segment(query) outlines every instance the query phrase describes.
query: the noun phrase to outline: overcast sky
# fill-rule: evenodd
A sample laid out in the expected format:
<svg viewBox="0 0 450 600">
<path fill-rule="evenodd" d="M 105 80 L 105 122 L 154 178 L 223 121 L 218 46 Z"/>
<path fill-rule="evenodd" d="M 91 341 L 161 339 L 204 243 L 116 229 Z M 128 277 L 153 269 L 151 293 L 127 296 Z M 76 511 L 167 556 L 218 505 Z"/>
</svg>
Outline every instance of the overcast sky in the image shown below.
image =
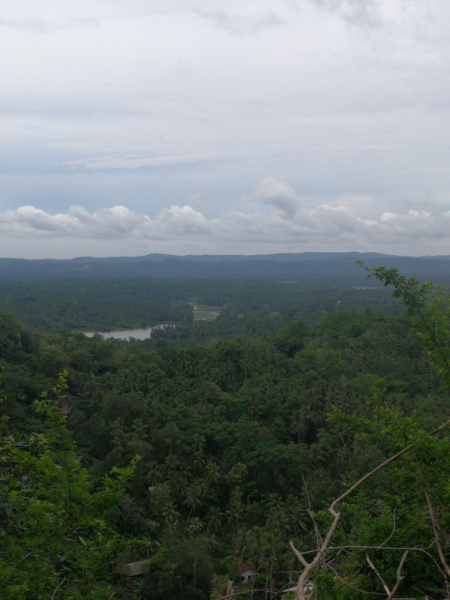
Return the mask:
<svg viewBox="0 0 450 600">
<path fill-rule="evenodd" d="M 0 256 L 24 258 L 137 255 L 158 252 L 181 254 L 239 254 L 316 251 L 373 251 L 415 255 L 450 254 L 450 2 L 444 0 L 76 0 L 3 0 L 0 15 Z"/>
</svg>

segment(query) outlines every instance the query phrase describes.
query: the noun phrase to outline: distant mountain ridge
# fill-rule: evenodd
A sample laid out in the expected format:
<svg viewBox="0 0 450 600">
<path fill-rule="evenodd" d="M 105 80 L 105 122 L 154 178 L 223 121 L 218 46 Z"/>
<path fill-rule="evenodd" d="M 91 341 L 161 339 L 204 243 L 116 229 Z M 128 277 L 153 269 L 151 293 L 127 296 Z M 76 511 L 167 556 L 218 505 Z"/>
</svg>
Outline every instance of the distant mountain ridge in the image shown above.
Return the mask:
<svg viewBox="0 0 450 600">
<path fill-rule="evenodd" d="M 39 280 L 94 277 L 109 278 L 113 277 L 214 278 L 267 278 L 271 280 L 296 279 L 306 276 L 311 277 L 332 277 L 355 276 L 356 261 L 361 260 L 372 266 L 397 267 L 403 274 L 421 278 L 450 279 L 450 256 L 407 257 L 375 253 L 344 252 L 307 252 L 258 255 L 192 255 L 180 256 L 165 254 L 150 254 L 145 256 L 96 258 L 92 257 L 79 257 L 72 259 L 39 259 L 35 260 L 4 258 L 0 259 L 0 280 Z"/>
</svg>

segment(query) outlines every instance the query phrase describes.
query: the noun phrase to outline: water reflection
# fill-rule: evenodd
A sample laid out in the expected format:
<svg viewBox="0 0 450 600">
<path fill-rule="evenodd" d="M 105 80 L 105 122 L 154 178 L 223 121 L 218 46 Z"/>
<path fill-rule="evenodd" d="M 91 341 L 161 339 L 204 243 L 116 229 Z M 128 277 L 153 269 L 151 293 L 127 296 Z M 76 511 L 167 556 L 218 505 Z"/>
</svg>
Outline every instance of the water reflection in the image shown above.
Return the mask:
<svg viewBox="0 0 450 600">
<path fill-rule="evenodd" d="M 162 324 L 152 327 L 145 328 L 131 329 L 108 332 L 83 332 L 88 337 L 92 337 L 97 334 L 101 336 L 104 339 L 113 339 L 124 340 L 129 341 L 130 338 L 141 340 L 149 339 L 153 330 L 160 329 L 170 326 L 175 326 L 170 324 Z"/>
</svg>

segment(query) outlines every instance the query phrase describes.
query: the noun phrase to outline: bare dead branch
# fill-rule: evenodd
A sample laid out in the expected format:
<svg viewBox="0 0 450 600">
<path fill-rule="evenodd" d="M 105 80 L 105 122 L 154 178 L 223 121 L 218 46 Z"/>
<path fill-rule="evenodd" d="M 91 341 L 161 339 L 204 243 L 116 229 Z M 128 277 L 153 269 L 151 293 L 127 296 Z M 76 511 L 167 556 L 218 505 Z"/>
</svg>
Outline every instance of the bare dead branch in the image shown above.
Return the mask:
<svg viewBox="0 0 450 600">
<path fill-rule="evenodd" d="M 56 594 L 59 588 L 67 579 L 67 577 L 64 577 L 58 584 L 53 592 L 52 597 L 51 595 L 51 600 L 54 600 L 56 596 Z"/>
<path fill-rule="evenodd" d="M 335 500 L 333 502 L 330 506 L 328 510 L 332 515 L 336 513 L 334 510 L 337 505 L 338 504 L 369 479 L 381 470 L 400 457 L 411 450 L 413 446 L 409 445 L 394 455 L 383 462 L 374 469 L 365 475 L 345 492 Z"/>
<path fill-rule="evenodd" d="M 299 578 L 296 591 L 298 600 L 307 600 L 304 591 L 305 586 L 308 581 L 312 571 L 318 566 L 326 552 L 340 519 L 340 513 L 335 511 L 335 507 L 343 500 L 372 476 L 411 449 L 413 445 L 410 445 L 385 461 L 363 477 L 330 504 L 328 511 L 333 516 L 333 521 L 325 539 L 322 543 L 311 563 L 307 562 L 298 550 L 294 552 L 296 556 L 305 568 Z M 290 546 L 294 550 L 293 542 L 290 542 Z"/>
<path fill-rule="evenodd" d="M 334 519 L 325 539 L 322 544 L 312 562 L 308 563 L 303 557 L 300 558 L 301 554 L 297 549 L 295 553 L 298 558 L 305 568 L 301 574 L 297 583 L 296 592 L 298 600 L 306 600 L 305 589 L 306 584 L 308 581 L 311 573 L 320 563 L 326 551 L 340 519 L 340 514 L 333 511 L 334 515 Z M 292 542 L 290 542 L 291 549 L 294 549 Z"/>
<path fill-rule="evenodd" d="M 430 433 L 429 436 L 433 436 L 440 432 L 444 429 L 450 424 L 450 420 L 447 421 L 439 427 Z"/>
<path fill-rule="evenodd" d="M 432 526 L 434 540 L 441 563 L 444 570 L 444 578 L 448 595 L 449 589 L 449 583 L 450 569 L 443 551 L 440 539 L 439 531 L 440 531 L 433 507 L 427 488 L 427 482 L 420 462 L 415 452 L 413 452 L 414 458 L 417 465 L 423 492 L 426 502 Z"/>
<path fill-rule="evenodd" d="M 292 550 L 301 564 L 306 568 L 309 566 L 309 563 L 305 560 L 303 556 L 294 546 L 292 541 L 289 542 L 289 543 Z"/>
<path fill-rule="evenodd" d="M 389 598 L 391 595 L 391 593 L 389 589 L 381 575 L 369 557 L 367 553 L 366 556 L 366 560 L 370 568 L 373 570 L 380 581 L 384 590 Z"/>
<path fill-rule="evenodd" d="M 432 524 L 432 528 L 436 546 L 441 563 L 446 573 L 447 577 L 450 576 L 450 569 L 442 549 L 440 538 L 440 533 L 447 542 L 447 540 L 438 524 L 435 513 L 427 488 L 427 481 L 420 462 L 415 452 L 413 451 L 414 458 L 418 469 L 423 491 L 426 501 L 430 518 Z M 394 417 L 401 430 L 403 430 L 394 412 L 390 407 L 386 405 Z M 436 432 L 442 429 L 443 426 L 440 427 Z M 446 587 L 448 583 L 446 578 Z M 405 439 L 407 439 L 405 432 Z"/>
<path fill-rule="evenodd" d="M 311 519 L 313 523 L 314 528 L 317 542 L 317 546 L 322 545 L 323 541 L 317 522 L 312 512 L 312 507 L 309 492 L 303 473 L 302 474 L 302 478 L 305 489 L 308 502 L 308 507 L 307 512 Z"/>
<path fill-rule="evenodd" d="M 396 508 L 398 507 L 394 507 L 393 512 L 393 528 L 391 533 L 388 537 L 380 546 L 381 547 L 385 546 L 392 538 L 396 530 Z"/>
<path fill-rule="evenodd" d="M 312 511 L 308 509 L 307 512 L 311 519 L 313 523 L 314 528 L 317 542 L 318 547 L 319 546 L 323 544 L 323 539 L 320 532 L 317 522 Z"/>
<path fill-rule="evenodd" d="M 380 573 L 366 553 L 366 559 L 368 564 L 372 569 L 375 573 L 382 584 L 387 596 L 386 600 L 392 600 L 395 594 L 402 582 L 404 578 L 401 573 L 405 561 L 408 555 L 408 551 L 405 551 L 400 561 L 396 574 L 396 581 L 391 591 L 380 574 Z"/>
<path fill-rule="evenodd" d="M 392 590 L 391 594 L 388 598 L 387 600 L 392 600 L 397 590 L 401 584 L 404 578 L 401 574 L 404 564 L 408 555 L 408 551 L 406 551 L 403 555 L 398 567 L 396 575 L 396 582 Z"/>
<path fill-rule="evenodd" d="M 450 576 L 450 569 L 443 552 L 439 537 L 439 533 L 437 524 L 434 512 L 430 498 L 424 482 L 422 482 L 424 495 L 426 499 L 428 509 L 432 526 L 435 542 L 439 557 L 444 568 L 446 572 L 447 576 Z"/>
<path fill-rule="evenodd" d="M 331 565 L 327 564 L 327 567 L 331 569 L 335 575 L 336 579 L 342 583 L 342 587 L 338 589 L 341 589 L 345 586 L 358 592 L 359 593 L 368 595 L 383 596 L 383 598 L 385 594 L 378 592 L 365 591 L 344 580 L 339 574 Z"/>
<path fill-rule="evenodd" d="M 301 553 L 295 548 L 292 542 L 289 543 L 297 558 L 305 568 L 299 578 L 296 590 L 298 600 L 307 600 L 305 595 L 304 588 L 310 577 L 313 570 L 319 565 L 326 553 L 329 545 L 340 519 L 340 513 L 335 510 L 336 506 L 369 479 L 393 462 L 408 452 L 413 448 L 412 443 L 399 452 L 387 459 L 361 478 L 354 484 L 336 499 L 332 503 L 328 509 L 328 511 L 334 519 L 327 534 L 325 539 L 316 551 L 316 555 L 312 561 L 308 563 Z M 440 432 L 450 424 L 450 419 L 443 424 L 428 435 L 433 436 Z M 444 568 L 447 572 L 448 566 L 445 562 Z"/>
<path fill-rule="evenodd" d="M 407 547 L 399 547 L 365 546 L 350 545 L 348 546 L 332 546 L 328 549 L 330 553 L 331 551 L 351 550 L 364 550 L 387 551 L 400 551 L 417 552 L 425 554 L 434 564 L 444 578 L 445 578 L 445 573 L 442 569 L 439 564 L 433 556 L 428 551 L 423 548 Z M 306 551 L 302 554 L 308 554 L 316 552 L 316 550 L 311 551 Z"/>
</svg>

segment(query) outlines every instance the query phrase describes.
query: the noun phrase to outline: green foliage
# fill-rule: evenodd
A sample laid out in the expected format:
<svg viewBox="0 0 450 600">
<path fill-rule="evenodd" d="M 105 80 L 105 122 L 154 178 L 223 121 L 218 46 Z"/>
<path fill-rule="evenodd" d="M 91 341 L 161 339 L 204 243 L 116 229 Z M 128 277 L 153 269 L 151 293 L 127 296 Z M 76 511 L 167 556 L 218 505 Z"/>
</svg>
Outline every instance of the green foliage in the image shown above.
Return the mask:
<svg viewBox="0 0 450 600">
<path fill-rule="evenodd" d="M 324 276 L 317 278 L 314 273 L 295 278 L 288 284 L 280 280 L 280 273 L 274 279 L 248 277 L 244 279 L 234 279 L 215 277 L 174 280 L 157 277 L 89 277 L 87 272 L 80 268 L 77 280 L 68 279 L 8 281 L 0 280 L 0 309 L 10 310 L 29 328 L 47 332 L 58 332 L 64 329 L 106 332 L 116 329 L 140 328 L 170 322 L 178 326 L 154 331 L 153 340 L 145 342 L 149 348 L 184 347 L 222 340 L 242 339 L 253 340 L 275 333 L 301 317 L 311 326 L 324 313 L 340 310 L 364 310 L 369 306 L 384 314 L 399 314 L 400 303 L 391 300 L 382 288 L 361 289 L 361 275 L 356 271 L 348 277 Z M 212 322 L 193 322 L 193 311 L 190 301 L 194 296 L 200 304 L 220 306 L 220 315 Z"/>
<path fill-rule="evenodd" d="M 93 492 L 86 470 L 82 468 L 75 452 L 75 446 L 56 402 L 44 395 L 41 400 L 35 402 L 36 410 L 45 417 L 45 433 L 24 436 L 10 432 L 7 418 L 3 418 L 0 442 L 0 471 L 2 484 L 0 490 L 0 585 L 2 599 L 25 600 L 43 597 L 52 597 L 65 598 L 82 598 L 103 599 L 110 598 L 117 573 L 118 560 L 127 548 L 126 542 L 107 525 L 108 512 L 120 501 L 135 469 L 135 461 L 126 469 L 114 469 L 112 476 L 105 478 L 101 488 Z M 65 388 L 65 378 L 61 377 L 57 385 L 51 392 L 58 398 Z"/>
<path fill-rule="evenodd" d="M 272 342 L 275 348 L 289 357 L 293 356 L 304 347 L 304 339 L 308 334 L 308 329 L 305 321 L 301 318 L 290 324 L 280 331 L 272 338 Z"/>
<path fill-rule="evenodd" d="M 450 478 L 450 438 L 448 434 L 434 436 L 429 423 L 416 415 L 405 416 L 399 408 L 390 406 L 384 393 L 378 393 L 371 414 L 368 418 L 356 418 L 336 413 L 332 419 L 344 421 L 354 429 L 354 455 L 358 456 L 360 463 L 347 473 L 345 481 L 351 484 L 406 446 L 409 451 L 369 480 L 339 507 L 342 512 L 342 530 L 337 533 L 333 547 L 347 547 L 347 553 L 338 555 L 333 564 L 344 579 L 358 571 L 358 587 L 375 592 L 379 583 L 367 563 L 366 554 L 373 559 L 386 581 L 395 581 L 397 568 L 404 550 L 409 548 L 409 554 L 403 570 L 408 575 L 402 585 L 402 594 L 413 596 L 419 590 L 424 594 L 433 594 L 438 591 L 441 596 L 447 593 L 447 577 L 437 550 L 439 544 L 446 548 L 450 500 L 447 483 Z M 433 517 L 439 521 L 439 534 L 433 528 Z"/>
<path fill-rule="evenodd" d="M 378 545 L 393 533 L 392 544 L 425 544 L 431 557 L 411 552 L 404 566 L 409 575 L 402 590 L 416 596 L 424 587 L 442 589 L 427 507 L 417 464 L 423 473 L 433 506 L 442 507 L 442 527 L 447 527 L 449 446 L 444 435 L 428 438 L 450 408 L 449 398 L 429 361 L 438 359 L 422 351 L 409 319 L 381 317 L 370 310 L 360 312 L 343 310 L 345 303 L 353 308 L 350 292 L 337 306 L 338 291 L 300 295 L 300 287 L 289 285 L 195 283 L 195 290 L 186 283 L 172 288 L 173 299 L 182 288 L 206 303 L 224 306 L 215 323 L 191 324 L 162 332 L 159 339 L 143 343 L 112 343 L 66 331 L 56 335 L 30 334 L 6 314 L 0 393 L 9 399 L 0 408 L 9 419 L 4 431 L 2 468 L 8 481 L 2 498 L 6 537 L 12 550 L 1 555 L 5 572 L 27 555 L 11 584 L 28 586 L 31 591 L 11 597 L 30 598 L 40 559 L 46 561 L 36 591 L 49 598 L 61 582 L 55 597 L 110 597 L 125 598 L 134 591 L 139 598 L 207 598 L 225 588 L 224 576 L 233 579 L 234 592 L 247 590 L 236 570 L 236 557 L 260 574 L 254 585 L 268 591 L 253 592 L 256 600 L 295 581 L 299 567 L 288 545 L 291 538 L 302 550 L 315 548 L 317 529 L 325 531 L 331 520 L 325 508 L 349 486 L 396 451 L 411 443 L 415 449 L 377 476 L 341 504 L 342 523 L 333 542 L 335 546 Z M 380 594 L 379 581 L 367 564 L 364 551 L 333 550 L 334 568 L 357 587 Z M 67 370 L 67 391 L 74 405 L 65 421 L 54 403 L 62 388 L 50 393 L 35 415 L 33 400 L 51 384 L 58 369 Z M 316 572 L 318 598 L 350 599 L 360 597 L 337 581 L 331 568 Z M 369 551 L 371 557 L 392 583 L 399 558 L 397 551 Z M 145 574 L 128 581 L 119 571 L 124 562 L 149 558 Z M 18 524 L 9 521 L 12 501 L 17 508 Z M 149 283 L 136 282 L 137 299 Z M 130 476 L 129 466 L 136 454 L 141 457 Z M 33 520 L 41 502 L 46 508 Z M 14 332 L 21 330 L 21 347 Z"/>
<path fill-rule="evenodd" d="M 218 570 L 218 565 L 213 556 L 213 552 L 208 539 L 195 537 L 180 542 L 171 546 L 160 548 L 151 560 L 149 570 L 142 587 L 142 593 L 145 598 L 158 598 L 170 600 L 208 600 L 211 581 L 214 572 Z"/>
<path fill-rule="evenodd" d="M 450 311 L 450 299 L 447 286 L 438 286 L 428 282 L 422 284 L 415 278 L 407 278 L 399 273 L 397 269 L 378 267 L 372 269 L 365 267 L 369 272 L 369 277 L 373 277 L 380 281 L 386 286 L 394 286 L 393 297 L 402 299 L 403 303 L 407 308 L 407 314 L 414 321 L 416 333 L 421 337 L 422 345 L 428 352 L 432 358 L 433 363 L 442 379 L 446 388 L 450 388 L 450 325 L 449 321 Z M 359 266 L 364 266 L 361 262 Z"/>
</svg>

